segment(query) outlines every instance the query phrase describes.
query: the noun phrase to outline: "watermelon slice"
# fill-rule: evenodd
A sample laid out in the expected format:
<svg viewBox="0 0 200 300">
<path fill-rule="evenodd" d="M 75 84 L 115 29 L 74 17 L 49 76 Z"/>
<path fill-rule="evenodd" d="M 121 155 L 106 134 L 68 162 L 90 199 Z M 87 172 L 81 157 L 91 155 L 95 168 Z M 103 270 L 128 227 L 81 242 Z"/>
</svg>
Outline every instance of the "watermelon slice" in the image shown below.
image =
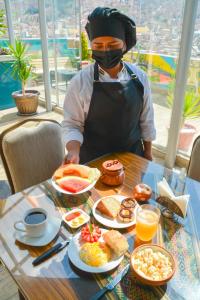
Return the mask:
<svg viewBox="0 0 200 300">
<path fill-rule="evenodd" d="M 63 189 L 67 191 L 72 193 L 76 193 L 84 189 L 90 185 L 91 183 L 88 179 L 80 178 L 82 177 L 71 176 L 67 176 L 62 178 L 56 181 L 59 186 Z"/>
</svg>

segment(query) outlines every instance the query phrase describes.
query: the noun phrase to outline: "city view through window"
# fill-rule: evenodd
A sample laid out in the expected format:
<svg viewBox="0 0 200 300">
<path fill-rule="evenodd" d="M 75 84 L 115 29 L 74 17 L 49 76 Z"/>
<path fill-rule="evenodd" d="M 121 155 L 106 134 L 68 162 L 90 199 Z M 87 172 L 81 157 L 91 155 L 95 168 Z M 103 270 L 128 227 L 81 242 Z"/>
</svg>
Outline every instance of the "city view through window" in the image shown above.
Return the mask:
<svg viewBox="0 0 200 300">
<path fill-rule="evenodd" d="M 48 41 L 49 69 L 52 101 L 62 107 L 66 91 L 71 79 L 79 70 L 92 62 L 91 55 L 91 51 L 81 47 L 81 41 L 86 40 L 90 48 L 84 28 L 86 23 L 88 14 L 97 6 L 105 6 L 117 8 L 135 20 L 137 28 L 137 44 L 123 59 L 138 64 L 148 75 L 152 91 L 152 98 L 154 105 L 157 134 L 157 138 L 155 144 L 164 149 L 167 144 L 173 98 L 173 94 L 175 83 L 176 69 L 180 48 L 180 42 L 183 20 L 184 0 L 166 0 L 162 1 L 156 0 L 106 0 L 108 1 L 90 0 L 46 0 L 45 3 L 47 23 Z M 41 97 L 44 97 L 43 69 L 42 62 L 41 42 L 39 24 L 39 12 L 37 0 L 10 0 L 13 27 L 15 38 L 21 39 L 29 46 L 28 50 L 32 58 L 32 62 L 35 68 L 35 78 L 28 84 L 31 86 L 37 86 L 41 93 Z M 189 73 L 188 78 L 186 96 L 187 100 L 193 98 L 200 100 L 200 6 L 199 5 L 196 19 Z M 193 139 L 200 133 L 200 123 L 199 119 L 191 119 L 187 115 L 186 122 Z M 190 154 L 192 142 L 188 145 L 179 145 L 179 150 L 186 154 Z M 0 39 L 0 47 L 6 47 L 8 40 L 8 34 L 6 33 Z M 4 9 L 4 1 L 0 0 L 0 9 Z M 82 62 L 80 57 L 82 52 Z"/>
</svg>

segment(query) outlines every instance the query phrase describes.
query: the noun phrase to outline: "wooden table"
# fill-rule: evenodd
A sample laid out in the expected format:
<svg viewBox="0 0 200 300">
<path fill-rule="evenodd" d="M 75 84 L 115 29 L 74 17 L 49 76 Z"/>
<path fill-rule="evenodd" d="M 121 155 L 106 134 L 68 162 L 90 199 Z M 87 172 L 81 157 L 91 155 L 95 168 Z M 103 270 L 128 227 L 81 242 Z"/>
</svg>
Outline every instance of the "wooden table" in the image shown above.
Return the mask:
<svg viewBox="0 0 200 300">
<path fill-rule="evenodd" d="M 103 161 L 110 158 L 118 158 L 125 167 L 126 178 L 123 186 L 110 188 L 98 182 L 95 189 L 76 197 L 64 195 L 56 192 L 49 181 L 43 183 L 12 196 L 0 202 L 0 257 L 8 270 L 19 287 L 21 297 L 34 300 L 53 299 L 79 299 L 87 300 L 112 278 L 128 261 L 127 256 L 118 268 L 105 274 L 95 275 L 85 273 L 72 265 L 68 258 L 66 249 L 35 268 L 32 264 L 33 259 L 58 241 L 65 239 L 68 234 L 67 229 L 62 225 L 59 235 L 47 246 L 36 248 L 21 244 L 14 239 L 14 230 L 13 225 L 15 221 L 20 219 L 24 211 L 29 208 L 38 206 L 43 207 L 53 216 L 61 216 L 66 210 L 79 206 L 89 213 L 94 202 L 102 196 L 108 195 L 119 194 L 130 196 L 133 188 L 137 183 L 142 182 L 149 184 L 154 192 L 154 198 L 156 198 L 156 182 L 165 176 L 172 187 L 178 182 L 175 174 L 159 165 L 129 153 L 107 155 L 89 164 L 94 167 L 100 167 Z M 173 255 L 177 263 L 177 269 L 174 277 L 166 286 L 154 288 L 140 285 L 132 275 L 131 270 L 112 292 L 107 293 L 104 298 L 117 299 L 200 299 L 200 252 L 199 248 L 200 234 L 200 183 L 187 178 L 185 183 L 187 191 L 191 196 L 186 219 L 177 218 L 173 220 L 162 217 L 157 235 L 156 242 L 165 246 Z M 128 238 L 130 250 L 135 246 L 134 227 L 121 231 Z M 151 202 L 156 203 L 153 198 Z"/>
</svg>

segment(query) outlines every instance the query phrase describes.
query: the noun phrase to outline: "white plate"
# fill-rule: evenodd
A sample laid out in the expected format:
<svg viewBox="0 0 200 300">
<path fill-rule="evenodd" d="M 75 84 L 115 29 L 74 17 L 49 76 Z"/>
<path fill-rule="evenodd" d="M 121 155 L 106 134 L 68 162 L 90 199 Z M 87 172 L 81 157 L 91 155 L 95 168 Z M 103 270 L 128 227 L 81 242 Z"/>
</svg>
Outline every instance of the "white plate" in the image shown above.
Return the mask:
<svg viewBox="0 0 200 300">
<path fill-rule="evenodd" d="M 96 183 L 100 176 L 100 172 L 101 171 L 97 170 L 98 174 L 98 178 L 95 180 L 88 186 L 84 189 L 76 193 L 74 193 L 67 191 L 63 189 L 57 184 L 53 178 L 52 178 L 51 182 L 52 180 L 52 184 L 55 189 L 59 192 L 70 195 L 76 195 L 81 194 L 90 190 L 94 187 Z"/>
<path fill-rule="evenodd" d="M 77 208 L 76 208 L 72 210 L 71 210 L 66 213 L 62 215 L 62 218 L 65 223 L 72 228 L 77 228 L 88 222 L 90 218 L 90 216 L 85 212 L 81 209 Z M 73 220 L 69 221 L 68 221 L 64 218 L 70 214 L 74 213 L 76 212 L 80 212 L 82 216 L 83 214 L 85 221 L 83 223 L 79 224 L 76 226 L 72 226 L 71 222 L 77 218 L 74 218 Z"/>
<path fill-rule="evenodd" d="M 98 204 L 103 198 L 112 197 L 119 201 L 120 203 L 128 196 L 116 195 L 110 195 L 100 199 L 94 204 L 92 209 L 93 213 L 94 216 L 97 221 L 106 226 L 112 228 L 120 229 L 127 228 L 131 226 L 135 225 L 136 217 L 135 213 L 138 206 L 138 204 L 137 203 L 134 212 L 134 220 L 128 223 L 121 222 L 115 219 L 110 219 L 112 218 L 107 217 L 96 210 L 96 208 Z"/>
<path fill-rule="evenodd" d="M 118 266 L 121 262 L 123 260 L 124 256 L 119 257 L 118 259 L 112 260 L 104 265 L 99 267 L 93 267 L 86 264 L 80 259 L 79 255 L 80 247 L 79 238 L 81 234 L 81 232 L 78 232 L 71 241 L 68 247 L 68 256 L 72 263 L 78 268 L 84 271 L 92 273 L 99 273 L 106 272 L 113 269 Z M 102 233 L 106 232 L 107 230 L 101 228 Z M 98 240 L 102 242 L 103 242 L 103 238 L 102 237 Z"/>
<path fill-rule="evenodd" d="M 51 242 L 55 237 L 59 231 L 61 224 L 61 219 L 54 217 L 53 217 L 49 220 L 45 234 L 43 236 L 35 238 L 27 236 L 26 233 L 22 232 L 16 230 L 14 234 L 14 238 L 24 244 L 32 246 L 44 246 Z"/>
</svg>

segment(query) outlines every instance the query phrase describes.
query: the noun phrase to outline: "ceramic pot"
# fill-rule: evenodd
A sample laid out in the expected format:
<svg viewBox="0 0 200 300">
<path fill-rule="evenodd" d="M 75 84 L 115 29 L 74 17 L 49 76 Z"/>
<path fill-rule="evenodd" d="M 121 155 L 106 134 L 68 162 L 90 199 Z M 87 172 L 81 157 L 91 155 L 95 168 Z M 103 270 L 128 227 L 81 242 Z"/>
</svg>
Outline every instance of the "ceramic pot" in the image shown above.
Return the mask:
<svg viewBox="0 0 200 300">
<path fill-rule="evenodd" d="M 36 114 L 37 109 L 38 105 L 38 99 L 40 94 L 38 91 L 34 90 L 26 90 L 26 94 L 24 95 L 22 95 L 22 91 L 17 91 L 12 93 L 12 97 L 14 98 L 18 110 L 18 114 L 24 116 L 28 115 L 32 115 Z"/>
<path fill-rule="evenodd" d="M 179 135 L 178 149 L 185 151 L 188 151 L 193 141 L 194 136 L 196 132 L 196 127 L 195 127 L 192 125 L 188 124 L 184 124 L 184 125 L 181 129 Z"/>
<path fill-rule="evenodd" d="M 105 161 L 102 165 L 102 171 L 101 169 L 102 174 L 100 178 L 103 183 L 110 186 L 115 186 L 119 185 L 123 183 L 125 177 L 124 168 L 122 164 L 117 160 L 107 160 L 109 161 Z"/>
</svg>

